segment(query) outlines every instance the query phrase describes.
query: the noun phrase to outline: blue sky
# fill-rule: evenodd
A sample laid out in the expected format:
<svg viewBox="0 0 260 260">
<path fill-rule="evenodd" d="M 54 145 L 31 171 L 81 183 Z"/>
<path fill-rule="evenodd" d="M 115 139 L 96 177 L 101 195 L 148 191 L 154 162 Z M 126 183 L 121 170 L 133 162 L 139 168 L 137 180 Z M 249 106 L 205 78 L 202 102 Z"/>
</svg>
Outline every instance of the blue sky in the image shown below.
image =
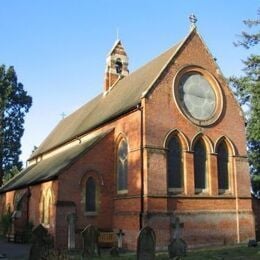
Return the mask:
<svg viewBox="0 0 260 260">
<path fill-rule="evenodd" d="M 242 67 L 241 59 L 245 59 L 251 52 L 260 50 L 246 50 L 234 47 L 233 42 L 237 40 L 237 35 L 243 30 L 248 30 L 241 21 L 248 18 L 256 18 L 257 10 L 260 5 L 258 0 L 185 0 L 181 1 L 167 0 L 133 0 L 129 1 L 101 0 L 0 0 L 0 26 L 1 30 L 0 43 L 0 64 L 13 65 L 17 73 L 19 81 L 23 83 L 24 87 L 33 98 L 33 105 L 26 117 L 24 135 L 22 139 L 22 154 L 21 158 L 24 162 L 29 156 L 35 144 L 37 147 L 62 118 L 61 113 L 69 114 L 102 91 L 106 56 L 116 40 L 116 31 L 119 30 L 119 36 L 128 54 L 130 72 L 136 69 L 181 40 L 187 35 L 190 26 L 188 17 L 192 12 L 198 17 L 197 28 L 226 77 L 233 75 L 240 75 Z"/>
</svg>

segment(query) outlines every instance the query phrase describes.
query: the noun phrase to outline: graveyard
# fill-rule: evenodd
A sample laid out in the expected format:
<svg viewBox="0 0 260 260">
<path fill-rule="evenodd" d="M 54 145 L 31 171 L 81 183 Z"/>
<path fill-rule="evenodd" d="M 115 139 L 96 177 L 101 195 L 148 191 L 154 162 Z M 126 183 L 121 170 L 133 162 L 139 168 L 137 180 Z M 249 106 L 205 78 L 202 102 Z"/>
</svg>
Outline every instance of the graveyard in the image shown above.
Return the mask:
<svg viewBox="0 0 260 260">
<path fill-rule="evenodd" d="M 247 245 L 241 245 L 239 246 L 230 246 L 214 248 L 188 250 L 187 254 L 188 255 L 180 259 L 191 260 L 200 260 L 221 259 L 225 260 L 226 259 L 241 259 L 239 260 L 248 259 L 259 259 L 260 253 L 260 247 L 247 247 Z M 27 260 L 29 255 L 28 246 L 29 245 L 9 243 L 9 249 L 13 252 L 17 252 L 17 256 L 10 255 L 10 256 L 14 256 L 7 259 L 20 260 Z M 115 260 L 119 259 L 128 260 L 136 260 L 136 256 L 135 252 L 127 252 L 122 254 L 118 257 L 111 256 L 109 250 L 101 250 L 101 257 L 94 257 L 91 259 L 110 260 Z M 48 256 L 50 257 L 46 259 L 70 259 L 81 260 L 81 251 L 75 251 L 72 253 L 64 252 L 60 256 L 60 258 L 55 258 L 52 256 Z M 169 259 L 167 252 L 157 252 L 155 260 L 164 260 Z M 7 242 L 4 242 L 4 238 L 0 236 L 0 256 L 3 254 L 1 244 Z M 20 247 L 24 247 L 28 252 L 25 254 L 25 250 L 21 250 Z M 21 252 L 20 255 L 16 250 L 18 247 Z M 9 253 L 6 250 L 5 255 L 9 257 Z"/>
<path fill-rule="evenodd" d="M 196 248 L 189 248 L 185 241 L 181 237 L 181 231 L 182 225 L 178 218 L 174 218 L 172 226 L 174 232 L 168 246 L 168 250 L 160 251 L 156 251 L 156 234 L 152 228 L 148 226 L 144 227 L 139 233 L 137 239 L 137 247 L 135 251 L 128 251 L 123 248 L 124 243 L 123 238 L 123 231 L 116 232 L 117 238 L 113 246 L 104 248 L 99 244 L 100 231 L 93 225 L 88 225 L 81 233 L 83 245 L 83 249 L 69 248 L 74 243 L 73 239 L 68 239 L 68 249 L 64 250 L 55 249 L 51 236 L 43 226 L 39 225 L 33 229 L 30 243 L 21 243 L 7 241 L 5 236 L 0 237 L 0 259 L 32 260 L 39 259 L 54 260 L 58 259 L 62 260 L 73 259 L 78 260 L 89 259 L 114 260 L 118 259 L 129 260 L 144 260 L 189 259 L 195 260 L 226 259 L 260 259 L 260 247 L 256 241 L 251 240 L 246 244 L 226 245 L 212 247 Z"/>
</svg>

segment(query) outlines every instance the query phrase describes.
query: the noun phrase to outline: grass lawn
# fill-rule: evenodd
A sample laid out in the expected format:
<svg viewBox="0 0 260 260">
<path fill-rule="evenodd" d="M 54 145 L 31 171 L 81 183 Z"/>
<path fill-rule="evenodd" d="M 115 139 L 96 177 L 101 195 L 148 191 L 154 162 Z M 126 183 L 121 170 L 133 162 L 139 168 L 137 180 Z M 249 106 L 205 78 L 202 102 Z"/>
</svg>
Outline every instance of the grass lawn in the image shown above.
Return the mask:
<svg viewBox="0 0 260 260">
<path fill-rule="evenodd" d="M 249 259 L 256 260 L 260 260 L 260 246 L 253 248 L 249 248 L 245 245 L 238 246 L 228 246 L 219 248 L 203 249 L 195 249 L 188 251 L 187 256 L 180 259 L 189 260 L 236 260 L 251 260 Z M 136 260 L 136 256 L 135 253 L 131 253 L 121 254 L 120 257 L 114 257 L 110 256 L 109 251 L 101 251 L 101 257 L 94 257 L 90 259 L 96 260 L 100 259 L 101 260 L 120 260 L 118 259 L 127 260 Z M 77 251 L 72 254 L 70 252 L 70 258 L 65 252 L 63 256 L 57 257 L 50 257 L 46 259 L 50 260 L 67 260 L 71 259 L 76 260 L 81 260 L 81 252 Z M 169 259 L 167 252 L 160 252 L 156 254 L 156 260 L 165 260 Z M 7 258 L 10 260 L 25 260 L 29 257 L 21 257 L 21 254 L 20 257 L 15 257 Z M 13 249 L 15 250 L 15 246 Z"/>
<path fill-rule="evenodd" d="M 249 248 L 246 246 L 235 246 L 231 247 L 226 247 L 210 249 L 195 249 L 187 253 L 187 255 L 181 259 L 188 260 L 230 260 L 234 259 L 239 260 L 246 260 L 250 259 L 255 260 L 260 260 L 260 246 L 253 248 Z M 113 260 L 119 259 L 128 260 L 136 260 L 136 257 L 134 253 L 129 253 L 123 254 L 119 257 L 112 257 L 107 253 L 103 253 L 100 258 L 96 257 L 92 259 Z M 167 252 L 162 252 L 156 254 L 156 260 L 165 260 L 169 259 Z M 76 257 L 73 259 L 81 259 Z"/>
</svg>

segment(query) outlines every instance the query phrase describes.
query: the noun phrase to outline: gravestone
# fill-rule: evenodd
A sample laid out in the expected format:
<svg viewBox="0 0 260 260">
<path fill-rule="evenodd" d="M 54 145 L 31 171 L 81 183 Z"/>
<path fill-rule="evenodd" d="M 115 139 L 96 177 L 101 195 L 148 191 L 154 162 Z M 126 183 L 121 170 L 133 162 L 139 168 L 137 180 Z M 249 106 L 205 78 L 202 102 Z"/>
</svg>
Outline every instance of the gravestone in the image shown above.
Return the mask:
<svg viewBox="0 0 260 260">
<path fill-rule="evenodd" d="M 100 256 L 100 251 L 98 245 L 98 240 L 99 232 L 96 227 L 92 225 L 88 225 L 82 232 L 81 234 L 83 239 L 83 256 L 85 257 L 89 257 Z"/>
<path fill-rule="evenodd" d="M 146 226 L 139 232 L 137 244 L 137 260 L 155 260 L 155 256 L 156 238 L 155 233 L 153 229 L 151 227 L 147 226 Z"/>
<path fill-rule="evenodd" d="M 257 247 L 258 245 L 257 241 L 255 240 L 249 240 L 248 243 L 248 247 Z"/>
<path fill-rule="evenodd" d="M 171 219 L 171 228 L 174 229 L 173 236 L 171 240 L 171 242 L 168 247 L 168 250 L 169 258 L 172 259 L 176 257 L 181 257 L 186 255 L 187 250 L 187 246 L 186 242 L 182 239 L 180 237 L 181 228 L 183 228 L 183 223 L 180 223 L 180 221 L 179 217 L 175 217 Z"/>
<path fill-rule="evenodd" d="M 44 259 L 47 257 L 48 257 L 49 253 L 53 248 L 53 241 L 51 237 L 48 233 L 47 229 L 45 229 L 41 224 L 39 225 L 33 229 L 32 234 L 32 247 L 31 245 L 29 260 Z"/>
<path fill-rule="evenodd" d="M 66 220 L 67 218 L 68 226 L 68 249 L 71 250 L 75 249 L 75 230 L 76 214 L 74 213 L 70 213 L 69 215 L 68 213 Z"/>
<path fill-rule="evenodd" d="M 119 229 L 119 231 L 120 232 L 116 233 L 118 240 L 118 246 L 117 244 L 119 252 L 123 252 L 123 238 L 125 235 L 125 233 L 121 230 L 123 229 Z"/>
<path fill-rule="evenodd" d="M 113 257 L 119 257 L 119 251 L 118 247 L 112 247 L 110 251 L 110 255 Z"/>
</svg>

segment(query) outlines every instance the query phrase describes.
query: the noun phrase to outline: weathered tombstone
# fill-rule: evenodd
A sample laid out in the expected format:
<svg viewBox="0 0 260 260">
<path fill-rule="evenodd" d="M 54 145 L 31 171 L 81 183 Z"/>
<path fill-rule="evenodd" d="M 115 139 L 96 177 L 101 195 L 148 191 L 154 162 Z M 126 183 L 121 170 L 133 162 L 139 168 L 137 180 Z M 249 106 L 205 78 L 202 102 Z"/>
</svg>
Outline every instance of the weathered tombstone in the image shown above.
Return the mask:
<svg viewBox="0 0 260 260">
<path fill-rule="evenodd" d="M 76 215 L 75 213 L 71 213 L 67 215 L 68 229 L 68 249 L 71 250 L 75 249 L 75 229 Z"/>
<path fill-rule="evenodd" d="M 118 240 L 118 248 L 119 252 L 123 252 L 123 238 L 125 234 L 122 230 L 123 229 L 119 229 L 119 231 L 120 232 L 116 233 Z"/>
<path fill-rule="evenodd" d="M 100 251 L 98 245 L 98 239 L 99 233 L 96 227 L 92 225 L 88 225 L 82 232 L 81 234 L 83 238 L 83 256 L 88 257 L 100 256 Z"/>
<path fill-rule="evenodd" d="M 110 251 L 110 255 L 113 257 L 119 257 L 119 251 L 118 247 L 112 247 Z"/>
<path fill-rule="evenodd" d="M 176 217 L 171 220 L 171 228 L 175 229 L 174 230 L 173 234 L 173 238 L 171 239 L 171 243 L 169 244 L 168 249 L 169 258 L 171 259 L 175 257 L 178 257 L 185 256 L 187 251 L 187 246 L 186 242 L 182 239 L 180 237 L 180 232 L 182 227 L 183 229 L 183 223 L 180 223 L 180 221 L 179 217 Z"/>
<path fill-rule="evenodd" d="M 155 258 L 156 237 L 154 230 L 151 227 L 147 226 L 146 226 L 139 232 L 137 244 L 137 260 L 154 260 Z"/>
<path fill-rule="evenodd" d="M 257 247 L 258 244 L 256 240 L 249 240 L 248 243 L 248 247 Z"/>
<path fill-rule="evenodd" d="M 39 225 L 33 229 L 32 234 L 32 244 L 30 252 L 29 260 L 42 259 L 47 258 L 49 253 L 53 248 L 53 241 L 48 233 L 47 229 L 45 229 L 41 224 Z"/>
</svg>

